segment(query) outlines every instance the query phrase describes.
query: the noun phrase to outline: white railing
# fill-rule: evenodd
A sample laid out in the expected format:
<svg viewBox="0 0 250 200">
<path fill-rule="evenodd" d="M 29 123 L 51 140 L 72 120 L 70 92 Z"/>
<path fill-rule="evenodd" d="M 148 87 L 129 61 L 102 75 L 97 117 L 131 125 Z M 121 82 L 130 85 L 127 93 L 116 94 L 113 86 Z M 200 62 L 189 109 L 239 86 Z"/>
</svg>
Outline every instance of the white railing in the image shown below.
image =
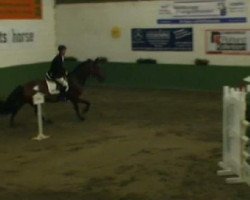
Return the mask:
<svg viewBox="0 0 250 200">
<path fill-rule="evenodd" d="M 218 165 L 223 169 L 217 172 L 218 175 L 232 176 L 233 175 L 237 177 L 226 178 L 226 183 L 240 183 L 245 182 L 250 185 L 250 166 L 247 161 L 249 158 L 249 152 L 247 147 L 249 144 L 249 139 L 246 135 L 247 129 L 249 123 L 246 119 L 246 111 L 247 107 L 246 98 L 247 93 L 237 88 L 231 88 L 226 85 L 223 89 L 223 156 L 222 154 L 223 159 Z"/>
</svg>

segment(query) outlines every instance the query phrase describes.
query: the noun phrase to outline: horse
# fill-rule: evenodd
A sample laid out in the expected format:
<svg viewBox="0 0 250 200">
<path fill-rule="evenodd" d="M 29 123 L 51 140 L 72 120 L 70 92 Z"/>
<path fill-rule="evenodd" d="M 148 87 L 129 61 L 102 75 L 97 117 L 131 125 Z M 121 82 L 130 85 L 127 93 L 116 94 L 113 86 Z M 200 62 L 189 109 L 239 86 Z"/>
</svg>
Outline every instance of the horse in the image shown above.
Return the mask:
<svg viewBox="0 0 250 200">
<path fill-rule="evenodd" d="M 72 72 L 68 73 L 67 78 L 69 85 L 69 89 L 66 94 L 66 99 L 71 102 L 78 118 L 82 121 L 86 119 L 81 115 L 87 112 L 91 106 L 90 102 L 82 98 L 83 88 L 87 79 L 87 78 L 91 76 L 95 78 L 100 82 L 104 81 L 104 77 L 102 73 L 99 65 L 104 61 L 98 58 L 94 60 L 89 59 L 79 64 L 74 68 Z M 45 98 L 45 102 L 54 102 L 52 103 L 61 102 L 59 94 L 55 95 L 50 94 L 49 91 L 48 86 L 45 79 L 41 80 L 36 80 L 30 81 L 22 85 L 17 86 L 10 94 L 4 102 L 0 102 L 0 115 L 10 115 L 10 126 L 13 127 L 14 125 L 14 121 L 15 117 L 20 109 L 26 104 L 30 105 L 35 108 L 35 113 L 37 112 L 36 107 L 33 103 L 33 96 L 39 89 L 39 92 L 43 93 Z M 86 105 L 85 109 L 81 113 L 79 109 L 79 104 L 84 104 Z M 47 120 L 43 116 L 43 120 L 48 123 L 53 121 Z"/>
</svg>

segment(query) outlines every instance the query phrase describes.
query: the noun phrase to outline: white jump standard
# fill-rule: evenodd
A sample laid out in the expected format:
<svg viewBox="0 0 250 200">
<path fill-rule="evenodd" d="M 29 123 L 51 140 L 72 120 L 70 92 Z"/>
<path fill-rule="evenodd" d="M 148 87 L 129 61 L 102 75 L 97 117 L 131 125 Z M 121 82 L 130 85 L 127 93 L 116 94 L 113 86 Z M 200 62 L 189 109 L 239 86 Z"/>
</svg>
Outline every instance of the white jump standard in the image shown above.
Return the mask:
<svg viewBox="0 0 250 200">
<path fill-rule="evenodd" d="M 223 154 L 222 156 L 223 158 L 219 165 L 223 170 L 218 171 L 217 174 L 221 176 L 237 176 L 230 178 L 226 178 L 226 183 L 246 183 L 250 186 L 250 165 L 247 161 L 250 157 L 249 153 L 247 150 L 247 146 L 249 143 L 249 137 L 246 136 L 247 129 L 250 125 L 246 118 L 246 111 L 247 107 L 246 100 L 247 91 L 242 91 L 238 88 L 231 88 L 226 85 L 223 89 Z"/>
<path fill-rule="evenodd" d="M 51 136 L 44 135 L 43 132 L 43 127 L 42 110 L 42 105 L 45 101 L 44 94 L 38 91 L 33 97 L 33 102 L 35 106 L 36 104 L 37 108 L 37 112 L 38 128 L 38 135 L 32 139 L 35 140 L 40 140 L 38 141 L 49 138 Z M 38 89 L 37 87 L 36 89 Z"/>
</svg>

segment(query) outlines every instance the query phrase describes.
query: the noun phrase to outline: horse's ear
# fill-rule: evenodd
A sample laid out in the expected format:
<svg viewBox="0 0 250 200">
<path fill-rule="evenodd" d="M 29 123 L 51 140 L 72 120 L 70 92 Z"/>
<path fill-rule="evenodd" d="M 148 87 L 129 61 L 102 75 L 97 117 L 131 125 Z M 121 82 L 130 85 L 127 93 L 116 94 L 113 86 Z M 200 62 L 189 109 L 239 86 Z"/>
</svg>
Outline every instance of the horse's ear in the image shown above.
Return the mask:
<svg viewBox="0 0 250 200">
<path fill-rule="evenodd" d="M 95 59 L 95 63 L 106 63 L 107 62 L 107 58 L 102 57 L 98 57 Z"/>
</svg>

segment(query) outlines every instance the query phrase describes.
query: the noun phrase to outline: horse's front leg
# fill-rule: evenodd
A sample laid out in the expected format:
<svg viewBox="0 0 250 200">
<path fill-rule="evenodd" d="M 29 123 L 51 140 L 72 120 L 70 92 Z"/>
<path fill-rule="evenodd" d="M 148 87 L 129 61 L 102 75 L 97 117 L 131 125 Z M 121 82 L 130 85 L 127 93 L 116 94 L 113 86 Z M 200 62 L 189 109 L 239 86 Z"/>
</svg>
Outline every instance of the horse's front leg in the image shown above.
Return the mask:
<svg viewBox="0 0 250 200">
<path fill-rule="evenodd" d="M 86 120 L 85 119 L 81 114 L 79 110 L 79 108 L 78 101 L 74 100 L 71 100 L 71 102 L 73 105 L 73 106 L 78 118 L 82 121 Z"/>
<path fill-rule="evenodd" d="M 78 103 L 81 103 L 86 105 L 86 106 L 83 110 L 82 112 L 85 113 L 89 111 L 91 104 L 89 101 L 82 99 L 78 99 Z"/>
</svg>

